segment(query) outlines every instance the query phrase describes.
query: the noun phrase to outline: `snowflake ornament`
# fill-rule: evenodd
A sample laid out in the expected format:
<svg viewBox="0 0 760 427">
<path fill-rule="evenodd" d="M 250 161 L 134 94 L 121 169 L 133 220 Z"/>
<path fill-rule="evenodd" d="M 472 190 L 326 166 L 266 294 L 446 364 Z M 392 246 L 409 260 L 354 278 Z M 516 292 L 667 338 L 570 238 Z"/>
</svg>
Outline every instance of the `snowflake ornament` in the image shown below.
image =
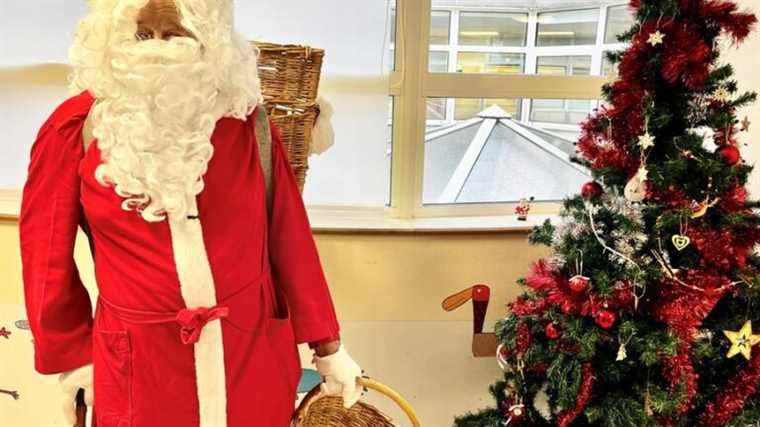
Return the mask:
<svg viewBox="0 0 760 427">
<path fill-rule="evenodd" d="M 713 92 L 712 96 L 713 100 L 724 103 L 729 101 L 730 97 L 731 96 L 729 90 L 724 87 L 720 87 L 714 92 Z"/>
<path fill-rule="evenodd" d="M 643 149 L 645 150 L 654 146 L 655 142 L 655 140 L 653 136 L 647 132 L 646 133 L 640 136 L 638 140 L 639 146 Z"/>
<path fill-rule="evenodd" d="M 656 46 L 663 43 L 665 35 L 658 30 L 655 32 L 650 34 L 648 41 L 649 45 Z"/>
</svg>

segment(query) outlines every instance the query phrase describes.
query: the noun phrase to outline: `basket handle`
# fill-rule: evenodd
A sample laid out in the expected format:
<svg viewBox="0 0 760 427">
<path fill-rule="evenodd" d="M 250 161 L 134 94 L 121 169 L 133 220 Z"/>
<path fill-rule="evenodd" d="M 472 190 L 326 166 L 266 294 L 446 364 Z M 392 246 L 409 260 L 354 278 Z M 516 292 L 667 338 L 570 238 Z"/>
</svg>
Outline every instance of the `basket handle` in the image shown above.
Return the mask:
<svg viewBox="0 0 760 427">
<path fill-rule="evenodd" d="M 396 403 L 406 414 L 414 427 L 420 427 L 421 425 L 419 419 L 411 406 L 399 393 L 387 386 L 369 377 L 360 377 L 357 381 L 361 386 L 378 392 L 388 397 Z"/>
</svg>

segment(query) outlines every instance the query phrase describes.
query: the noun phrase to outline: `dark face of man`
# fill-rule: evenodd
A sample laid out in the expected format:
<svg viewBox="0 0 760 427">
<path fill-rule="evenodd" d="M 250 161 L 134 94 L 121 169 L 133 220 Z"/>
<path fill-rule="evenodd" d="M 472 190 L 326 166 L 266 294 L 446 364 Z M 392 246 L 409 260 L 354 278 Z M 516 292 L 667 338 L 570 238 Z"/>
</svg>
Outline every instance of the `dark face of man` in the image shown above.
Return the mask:
<svg viewBox="0 0 760 427">
<path fill-rule="evenodd" d="M 197 38 L 188 30 L 181 25 L 181 20 L 180 13 L 173 0 L 150 0 L 148 4 L 141 9 L 137 18 L 137 24 L 138 28 L 135 36 L 139 41 L 154 39 L 168 40 L 174 37 L 189 37 L 197 40 Z"/>
</svg>

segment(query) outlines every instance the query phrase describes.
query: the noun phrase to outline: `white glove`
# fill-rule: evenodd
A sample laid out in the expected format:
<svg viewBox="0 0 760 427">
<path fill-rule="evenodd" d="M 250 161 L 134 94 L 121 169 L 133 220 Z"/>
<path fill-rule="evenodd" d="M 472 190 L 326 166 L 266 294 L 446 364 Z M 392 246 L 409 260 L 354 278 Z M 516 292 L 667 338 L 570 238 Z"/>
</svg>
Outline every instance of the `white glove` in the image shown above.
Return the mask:
<svg viewBox="0 0 760 427">
<path fill-rule="evenodd" d="M 61 373 L 59 377 L 59 381 L 62 391 L 62 407 L 67 425 L 74 426 L 76 422 L 76 397 L 77 393 L 80 388 L 84 389 L 84 400 L 86 405 L 91 407 L 93 403 L 93 364 L 88 364 L 81 367 Z"/>
<path fill-rule="evenodd" d="M 322 392 L 328 395 L 342 395 L 343 399 L 343 404 L 345 408 L 350 408 L 358 401 L 362 394 L 362 388 L 358 384 L 357 379 L 362 376 L 362 371 L 358 364 L 355 362 L 341 344 L 338 351 L 336 353 L 323 357 L 319 357 L 314 354 L 313 362 L 316 366 L 317 370 L 324 379 L 324 381 L 321 385 Z"/>
</svg>

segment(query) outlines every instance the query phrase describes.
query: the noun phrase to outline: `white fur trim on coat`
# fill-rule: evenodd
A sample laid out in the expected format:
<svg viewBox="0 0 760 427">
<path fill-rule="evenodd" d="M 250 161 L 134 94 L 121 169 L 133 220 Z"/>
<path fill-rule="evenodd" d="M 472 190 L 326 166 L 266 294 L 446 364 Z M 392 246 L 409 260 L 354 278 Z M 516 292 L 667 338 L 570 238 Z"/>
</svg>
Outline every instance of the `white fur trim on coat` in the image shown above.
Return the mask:
<svg viewBox="0 0 760 427">
<path fill-rule="evenodd" d="M 217 302 L 214 283 L 204 243 L 200 219 L 170 218 L 169 223 L 171 231 L 173 249 L 183 300 L 188 308 L 215 306 Z M 226 398 L 226 388 L 223 338 L 220 320 L 213 320 L 206 324 L 201 332 L 199 341 L 194 344 L 196 381 L 199 405 L 200 427 L 227 427 Z M 197 215 L 197 207 L 194 198 L 189 214 Z"/>
</svg>

